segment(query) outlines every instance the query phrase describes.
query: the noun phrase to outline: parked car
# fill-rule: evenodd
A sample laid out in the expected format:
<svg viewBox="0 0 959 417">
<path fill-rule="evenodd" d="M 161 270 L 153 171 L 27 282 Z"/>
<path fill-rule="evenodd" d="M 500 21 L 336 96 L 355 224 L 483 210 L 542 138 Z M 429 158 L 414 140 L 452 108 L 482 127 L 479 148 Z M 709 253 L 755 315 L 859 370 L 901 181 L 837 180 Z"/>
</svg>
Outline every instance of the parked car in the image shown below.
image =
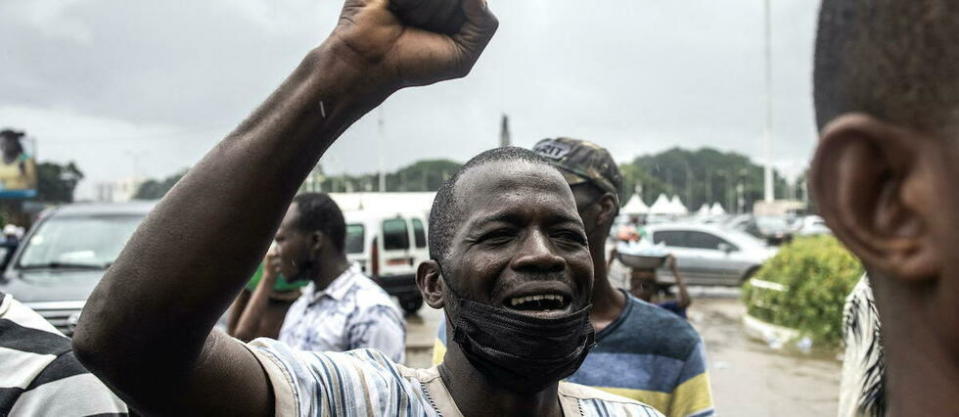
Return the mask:
<svg viewBox="0 0 959 417">
<path fill-rule="evenodd" d="M 656 244 L 663 244 L 666 250 L 676 257 L 678 269 L 689 285 L 713 285 L 734 286 L 739 285 L 754 274 L 764 262 L 775 254 L 776 249 L 768 246 L 763 241 L 743 232 L 713 225 L 691 224 L 664 224 L 647 226 L 646 231 Z M 661 268 L 658 272 L 659 279 L 665 283 L 672 283 L 675 279 L 667 268 Z"/>
<path fill-rule="evenodd" d="M 794 230 L 785 217 L 767 216 L 739 215 L 729 220 L 725 225 L 725 227 L 742 231 L 760 239 L 762 239 L 773 245 L 778 245 L 789 241 L 793 238 Z"/>
<path fill-rule="evenodd" d="M 420 263 L 429 259 L 427 240 L 426 220 L 424 214 L 364 210 L 344 212 L 347 225 L 346 251 L 349 260 L 358 264 L 362 270 L 381 286 L 389 294 L 397 297 L 403 310 L 412 315 L 422 307 L 423 301 L 415 281 L 416 270 Z"/>
<path fill-rule="evenodd" d="M 73 204 L 45 211 L 25 237 L 0 278 L 0 291 L 11 294 L 17 299 L 40 314 L 66 335 L 70 336 L 87 298 L 106 270 L 114 261 L 132 234 L 154 205 L 152 201 L 118 204 Z"/>
<path fill-rule="evenodd" d="M 816 215 L 809 215 L 797 219 L 796 234 L 802 236 L 807 236 L 827 234 L 831 234 L 832 232 L 821 217 Z"/>
</svg>

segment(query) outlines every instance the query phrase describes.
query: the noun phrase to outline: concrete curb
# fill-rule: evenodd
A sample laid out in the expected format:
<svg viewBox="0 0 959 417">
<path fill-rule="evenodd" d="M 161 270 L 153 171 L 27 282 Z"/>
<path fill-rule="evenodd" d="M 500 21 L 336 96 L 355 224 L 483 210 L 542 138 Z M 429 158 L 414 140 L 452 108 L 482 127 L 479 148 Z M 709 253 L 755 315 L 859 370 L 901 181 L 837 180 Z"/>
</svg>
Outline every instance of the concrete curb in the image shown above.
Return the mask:
<svg viewBox="0 0 959 417">
<path fill-rule="evenodd" d="M 776 344 L 780 347 L 792 341 L 799 339 L 801 335 L 798 330 L 786 327 L 775 325 L 745 314 L 742 320 L 746 335 L 776 348 Z"/>
</svg>

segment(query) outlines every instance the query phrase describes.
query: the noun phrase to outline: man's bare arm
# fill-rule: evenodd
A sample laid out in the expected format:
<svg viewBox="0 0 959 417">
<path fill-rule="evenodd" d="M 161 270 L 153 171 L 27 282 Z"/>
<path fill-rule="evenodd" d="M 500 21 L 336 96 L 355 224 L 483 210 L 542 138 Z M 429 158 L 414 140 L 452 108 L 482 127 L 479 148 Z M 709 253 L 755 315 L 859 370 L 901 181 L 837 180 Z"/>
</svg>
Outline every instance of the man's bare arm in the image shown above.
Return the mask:
<svg viewBox="0 0 959 417">
<path fill-rule="evenodd" d="M 236 330 L 240 320 L 252 296 L 251 292 L 244 289 L 239 294 L 229 308 L 227 314 L 227 334 L 236 337 Z"/>
<path fill-rule="evenodd" d="M 296 190 L 323 153 L 348 126 L 399 88 L 465 76 L 496 30 L 497 22 L 481 0 L 462 0 L 467 21 L 455 36 L 440 35 L 405 26 L 388 9 L 388 0 L 346 0 L 338 26 L 322 45 L 310 52 L 278 90 L 240 126 L 207 154 L 149 215 L 88 300 L 73 341 L 78 358 L 139 412 L 148 415 L 197 415 L 264 416 L 272 414 L 272 389 L 257 360 L 237 340 L 210 330 L 256 267 Z M 414 5 L 407 13 L 430 13 L 442 0 L 392 1 Z"/>
</svg>

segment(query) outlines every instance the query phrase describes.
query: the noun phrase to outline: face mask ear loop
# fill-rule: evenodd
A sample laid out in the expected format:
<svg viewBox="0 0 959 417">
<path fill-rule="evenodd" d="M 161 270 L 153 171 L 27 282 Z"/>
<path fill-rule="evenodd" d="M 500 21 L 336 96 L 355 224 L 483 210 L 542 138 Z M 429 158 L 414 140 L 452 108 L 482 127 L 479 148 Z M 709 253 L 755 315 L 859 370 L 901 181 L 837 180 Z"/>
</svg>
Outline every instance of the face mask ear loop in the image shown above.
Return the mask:
<svg viewBox="0 0 959 417">
<path fill-rule="evenodd" d="M 440 273 L 445 285 L 449 290 L 456 298 L 456 305 L 460 307 L 463 297 L 451 286 L 449 281 L 448 276 L 443 269 L 442 263 L 436 259 L 430 259 L 437 263 Z M 449 314 L 444 314 L 446 320 L 451 329 L 455 332 L 458 326 L 449 316 Z"/>
<path fill-rule="evenodd" d="M 436 262 L 445 285 L 450 291 L 454 295 L 456 296 L 457 300 L 457 305 L 459 302 L 463 298 L 453 287 L 450 283 L 448 276 L 443 269 L 442 263 L 438 260 L 434 259 L 430 259 Z"/>
</svg>

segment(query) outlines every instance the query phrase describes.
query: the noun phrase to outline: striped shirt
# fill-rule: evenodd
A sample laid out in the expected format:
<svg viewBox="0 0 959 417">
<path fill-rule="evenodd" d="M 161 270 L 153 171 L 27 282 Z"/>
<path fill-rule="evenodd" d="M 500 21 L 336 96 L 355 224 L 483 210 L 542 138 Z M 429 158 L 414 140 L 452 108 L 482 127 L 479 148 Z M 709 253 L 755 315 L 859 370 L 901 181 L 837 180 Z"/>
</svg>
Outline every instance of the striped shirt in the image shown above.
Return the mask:
<svg viewBox="0 0 959 417">
<path fill-rule="evenodd" d="M 279 342 L 269 339 L 257 339 L 248 346 L 266 370 L 274 390 L 276 416 L 283 417 L 462 417 L 436 367 L 428 369 L 410 369 L 392 362 L 379 351 L 364 349 L 342 353 L 297 351 Z M 559 384 L 559 395 L 564 415 L 568 417 L 663 417 L 656 410 L 643 404 L 586 387 L 564 382 Z"/>
<path fill-rule="evenodd" d="M 628 295 L 626 305 L 619 317 L 596 335 L 596 344 L 575 374 L 569 377 L 567 381 L 592 387 L 648 404 L 670 417 L 705 417 L 715 415 L 710 385 L 706 367 L 704 347 L 701 338 L 688 322 L 671 312 Z M 434 350 L 434 363 L 441 361 L 446 350 L 446 320 L 442 320 Z"/>
<path fill-rule="evenodd" d="M 71 349 L 71 342 L 38 314 L 14 300 L 11 296 L 0 293 L 0 366 L 3 370 L 0 374 L 0 416 L 27 417 L 127 416 L 127 407 L 108 388 L 77 361 Z"/>
<path fill-rule="evenodd" d="M 887 407 L 885 393 L 886 380 L 884 352 L 880 340 L 881 324 L 868 278 L 864 275 L 846 299 L 843 315 L 843 330 L 845 349 L 840 387 L 839 408 L 838 417 L 885 417 Z"/>
<path fill-rule="evenodd" d="M 322 290 L 317 290 L 313 282 L 304 288 L 303 294 L 289 309 L 279 335 L 279 340 L 296 349 L 311 351 L 345 351 L 363 348 L 379 349 L 394 361 L 403 362 L 405 353 L 405 322 L 401 313 L 385 291 L 361 272 L 358 266 L 354 264 Z"/>
</svg>

